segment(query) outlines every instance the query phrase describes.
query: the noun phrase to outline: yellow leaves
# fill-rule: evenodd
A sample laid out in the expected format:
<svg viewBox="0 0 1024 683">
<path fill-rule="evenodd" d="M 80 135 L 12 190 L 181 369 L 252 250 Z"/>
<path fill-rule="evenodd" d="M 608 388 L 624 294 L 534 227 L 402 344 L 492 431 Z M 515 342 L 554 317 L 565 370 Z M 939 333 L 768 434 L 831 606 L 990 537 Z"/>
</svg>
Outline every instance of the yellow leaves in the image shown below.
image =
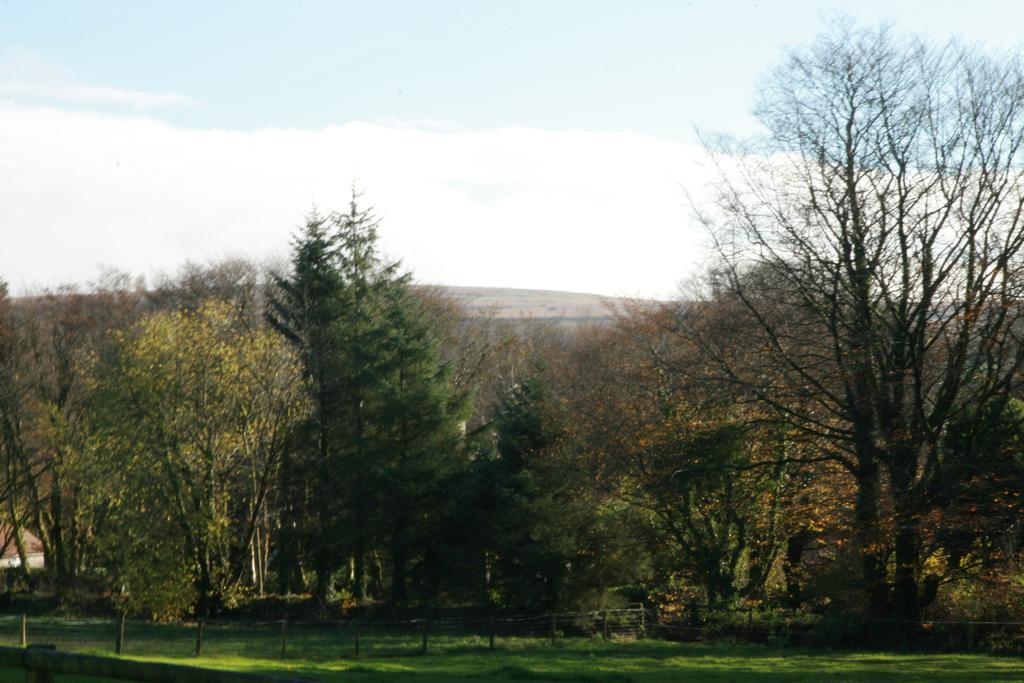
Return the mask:
<svg viewBox="0 0 1024 683">
<path fill-rule="evenodd" d="M 111 398 L 104 426 L 92 437 L 90 446 L 104 457 L 108 486 L 121 500 L 116 507 L 120 528 L 138 530 L 140 544 L 155 548 L 165 539 L 173 544 L 159 562 L 127 561 L 121 570 L 136 599 L 158 607 L 158 612 L 190 602 L 180 596 L 190 591 L 193 569 L 176 566 L 186 549 L 189 555 L 203 555 L 215 574 L 225 562 L 231 545 L 231 514 L 239 499 L 256 499 L 251 482 L 264 479 L 256 473 L 272 469 L 285 435 L 305 409 L 301 368 L 295 354 L 276 333 L 240 318 L 233 306 L 209 301 L 193 312 L 175 311 L 150 314 L 117 338 L 120 363 L 96 381 Z"/>
<path fill-rule="evenodd" d="M 300 378 L 298 361 L 280 338 L 268 330 L 247 328 L 230 305 L 220 302 L 207 302 L 194 312 L 179 311 L 154 314 L 143 319 L 122 341 L 125 378 L 131 383 L 130 389 L 141 401 L 151 400 L 153 409 L 183 409 L 181 416 L 196 424 L 212 420 L 229 420 L 240 404 L 268 391 L 267 378 L 276 378 L 278 391 L 284 385 L 292 388 Z"/>
</svg>

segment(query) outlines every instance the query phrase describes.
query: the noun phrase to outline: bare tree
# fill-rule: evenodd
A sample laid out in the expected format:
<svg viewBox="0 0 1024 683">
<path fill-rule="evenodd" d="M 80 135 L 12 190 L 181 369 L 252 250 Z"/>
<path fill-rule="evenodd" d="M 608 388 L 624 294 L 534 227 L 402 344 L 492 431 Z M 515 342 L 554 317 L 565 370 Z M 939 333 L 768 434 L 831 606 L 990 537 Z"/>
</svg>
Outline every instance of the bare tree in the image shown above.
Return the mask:
<svg viewBox="0 0 1024 683">
<path fill-rule="evenodd" d="M 873 613 L 912 621 L 933 600 L 942 574 L 956 568 L 925 569 L 921 519 L 932 507 L 949 455 L 943 445 L 944 432 L 953 421 L 968 421 L 982 434 L 1020 382 L 1024 227 L 1024 73 L 1018 54 L 991 56 L 953 41 L 942 46 L 840 22 L 808 49 L 795 51 L 764 81 L 757 112 L 769 135 L 744 145 L 708 145 L 721 176 L 714 201 L 696 211 L 713 236 L 719 260 L 712 283 L 714 296 L 751 335 L 741 351 L 722 343 L 714 327 L 692 325 L 688 334 L 715 362 L 719 376 L 737 384 L 823 444 L 824 456 L 842 463 L 853 478 L 857 492 L 855 513 L 865 586 Z M 892 524 L 881 522 L 885 510 L 892 511 Z"/>
</svg>

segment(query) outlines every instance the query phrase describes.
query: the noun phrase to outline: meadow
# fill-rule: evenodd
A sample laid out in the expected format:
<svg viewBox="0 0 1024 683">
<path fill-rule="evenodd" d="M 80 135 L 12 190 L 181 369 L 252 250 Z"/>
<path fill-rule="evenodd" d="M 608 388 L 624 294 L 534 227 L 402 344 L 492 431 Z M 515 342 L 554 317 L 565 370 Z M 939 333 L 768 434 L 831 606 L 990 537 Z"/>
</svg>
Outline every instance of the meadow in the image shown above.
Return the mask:
<svg viewBox="0 0 1024 683">
<path fill-rule="evenodd" d="M 445 681 L 553 681 L 597 683 L 661 683 L 689 681 L 1024 681 L 1024 661 L 1017 658 L 962 654 L 874 653 L 727 643 L 682 643 L 656 639 L 630 640 L 590 638 L 502 638 L 491 651 L 487 637 L 439 634 L 431 639 L 429 652 L 420 653 L 421 641 L 415 629 L 365 632 L 359 658 L 354 653 L 350 629 L 294 628 L 289 631 L 286 656 L 282 659 L 280 630 L 270 626 L 208 626 L 204 631 L 203 656 L 194 655 L 194 629 L 183 626 L 160 626 L 129 623 L 124 656 L 145 661 L 157 661 L 331 682 L 336 681 L 430 683 Z M 111 621 L 35 620 L 30 642 L 55 641 L 60 649 L 113 655 Z M 0 639 L 15 646 L 13 621 L 0 621 Z M 25 681 L 24 671 L 0 668 L 0 682 Z M 101 679 L 61 677 L 57 681 L 96 681 Z"/>
</svg>

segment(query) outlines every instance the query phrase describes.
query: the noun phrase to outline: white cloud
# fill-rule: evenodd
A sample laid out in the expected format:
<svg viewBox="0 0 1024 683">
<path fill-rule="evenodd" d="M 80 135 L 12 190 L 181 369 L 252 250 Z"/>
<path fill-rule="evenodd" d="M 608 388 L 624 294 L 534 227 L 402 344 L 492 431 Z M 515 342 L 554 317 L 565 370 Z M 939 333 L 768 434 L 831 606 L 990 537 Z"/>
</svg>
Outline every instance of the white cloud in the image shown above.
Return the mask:
<svg viewBox="0 0 1024 683">
<path fill-rule="evenodd" d="M 234 253 L 260 257 L 287 253 L 290 236 L 314 203 L 324 209 L 344 208 L 350 182 L 356 177 L 383 219 L 381 235 L 385 251 L 404 260 L 420 281 L 464 285 L 548 288 L 618 295 L 667 295 L 699 256 L 700 235 L 689 226 L 681 185 L 697 188 L 704 178 L 693 146 L 630 133 L 566 131 L 509 128 L 487 131 L 433 130 L 353 123 L 312 130 L 266 130 L 246 132 L 176 128 L 153 119 L 0 104 L 0 274 L 17 288 L 94 279 L 100 263 L 142 273 L 172 270 L 187 258 L 198 260 Z"/>
<path fill-rule="evenodd" d="M 0 83 L 0 97 L 70 103 L 125 106 L 136 109 L 144 109 L 158 107 L 188 105 L 193 103 L 191 99 L 179 93 L 151 93 L 143 91 L 67 83 L 30 83 L 9 81 Z"/>
<path fill-rule="evenodd" d="M 0 97 L 19 104 L 85 105 L 95 108 L 119 107 L 140 110 L 172 106 L 181 106 L 195 104 L 189 97 L 175 92 L 155 93 L 130 89 L 84 84 L 81 78 L 64 68 L 44 59 L 33 51 L 16 48 L 0 48 Z"/>
</svg>

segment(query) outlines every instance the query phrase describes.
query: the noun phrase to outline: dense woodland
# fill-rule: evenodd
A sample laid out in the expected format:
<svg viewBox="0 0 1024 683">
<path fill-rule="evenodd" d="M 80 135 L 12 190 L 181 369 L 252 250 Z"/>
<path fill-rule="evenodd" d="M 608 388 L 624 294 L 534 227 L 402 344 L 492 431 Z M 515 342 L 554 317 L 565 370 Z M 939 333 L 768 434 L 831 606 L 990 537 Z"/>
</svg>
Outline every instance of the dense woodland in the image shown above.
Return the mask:
<svg viewBox="0 0 1024 683">
<path fill-rule="evenodd" d="M 289 264 L 275 269 L 240 260 L 194 265 L 150 285 L 110 272 L 92 285 L 0 298 L 0 515 L 24 558 L 23 530 L 38 534 L 46 549 L 45 570 L 7 569 L 9 587 L 52 593 L 68 603 L 103 595 L 119 610 L 163 618 L 215 614 L 264 595 L 306 595 L 328 612 L 358 605 L 475 605 L 526 611 L 643 601 L 669 611 L 694 602 L 725 609 L 747 604 L 857 614 L 911 624 L 927 617 L 1006 619 L 1023 610 L 1024 434 L 1024 70 L 1019 59 L 838 24 L 811 47 L 793 52 L 762 84 L 757 110 L 766 134 L 751 140 L 708 140 L 707 149 L 719 181 L 691 199 L 695 218 L 707 228 L 713 257 L 672 302 L 639 301 L 610 309 L 608 323 L 571 326 L 470 315 L 440 290 L 414 286 L 411 274 L 378 252 L 376 220 L 357 195 L 343 212 L 310 214 L 295 235 Z"/>
</svg>

